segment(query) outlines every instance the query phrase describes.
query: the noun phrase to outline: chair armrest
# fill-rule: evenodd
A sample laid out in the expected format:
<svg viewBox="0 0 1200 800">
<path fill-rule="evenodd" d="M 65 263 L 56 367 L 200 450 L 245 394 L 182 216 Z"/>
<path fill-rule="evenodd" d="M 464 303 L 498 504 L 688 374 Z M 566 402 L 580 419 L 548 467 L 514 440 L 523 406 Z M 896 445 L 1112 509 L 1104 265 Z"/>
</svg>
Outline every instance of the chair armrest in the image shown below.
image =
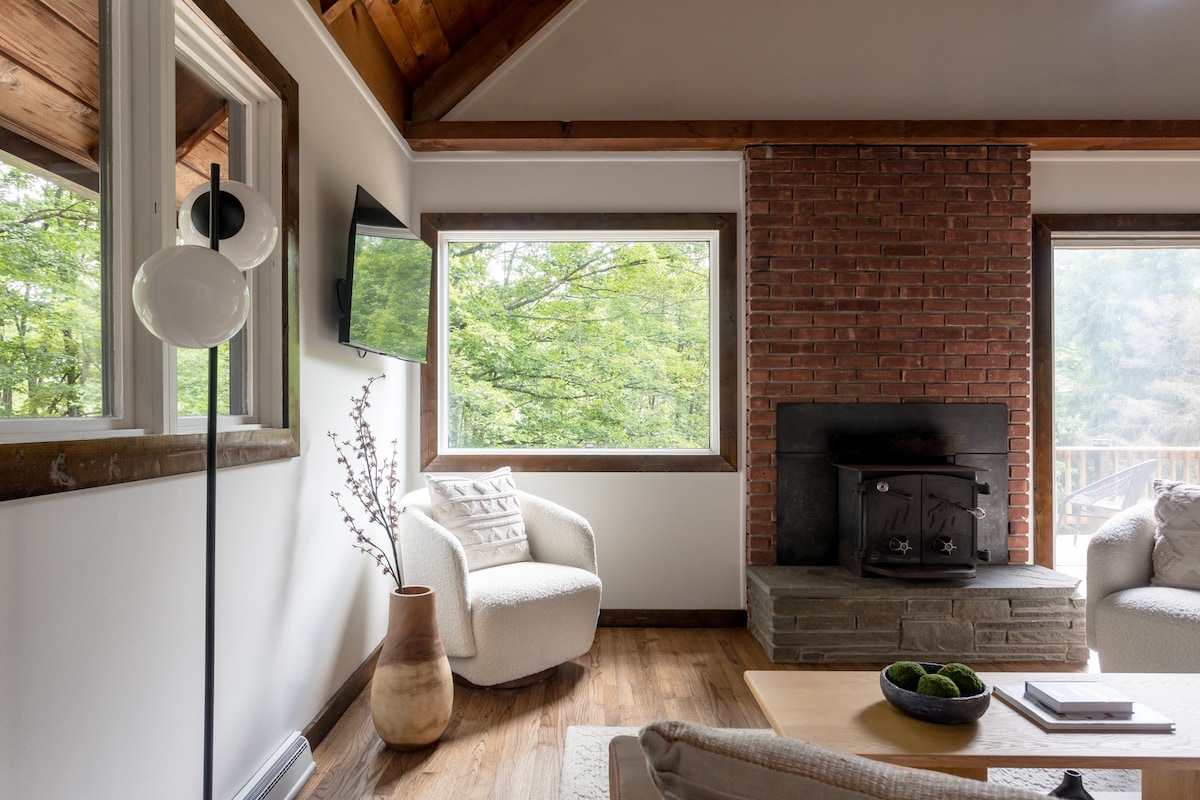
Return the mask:
<svg viewBox="0 0 1200 800">
<path fill-rule="evenodd" d="M 613 738 L 609 745 L 609 800 L 662 800 L 662 795 L 658 790 L 649 771 L 646 759 L 636 736 L 628 735 L 621 735 Z"/>
<path fill-rule="evenodd" d="M 594 533 L 589 523 L 581 515 L 548 500 L 517 489 L 516 494 L 534 560 L 579 568 L 597 574 L 597 563 Z"/>
<path fill-rule="evenodd" d="M 1086 628 L 1088 645 L 1095 648 L 1093 619 L 1096 606 L 1102 598 L 1115 592 L 1149 585 L 1152 574 L 1152 554 L 1157 524 L 1151 504 L 1142 504 L 1123 511 L 1106 522 L 1091 538 L 1088 545 L 1086 576 L 1087 585 L 1086 616 L 1088 623 Z"/>
<path fill-rule="evenodd" d="M 404 513 L 399 516 L 398 534 L 402 564 L 402 574 L 405 584 L 424 585 L 434 589 L 440 636 L 448 655 L 454 657 L 470 657 L 476 653 L 470 618 L 471 605 L 468 593 L 468 568 L 465 553 L 458 539 L 416 505 L 407 505 Z"/>
</svg>

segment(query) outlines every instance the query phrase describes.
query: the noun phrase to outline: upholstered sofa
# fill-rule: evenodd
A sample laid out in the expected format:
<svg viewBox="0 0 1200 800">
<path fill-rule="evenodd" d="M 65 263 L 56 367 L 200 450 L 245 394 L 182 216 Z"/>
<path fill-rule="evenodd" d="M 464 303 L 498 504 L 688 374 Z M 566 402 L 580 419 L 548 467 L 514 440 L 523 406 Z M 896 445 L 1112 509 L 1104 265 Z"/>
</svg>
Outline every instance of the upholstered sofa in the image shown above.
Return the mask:
<svg viewBox="0 0 1200 800">
<path fill-rule="evenodd" d="M 1191 587 L 1200 577 L 1187 561 L 1200 562 L 1200 531 L 1195 530 L 1200 509 L 1200 487 L 1156 480 L 1156 503 L 1135 506 L 1108 520 L 1091 539 L 1088 545 L 1086 595 L 1086 633 L 1088 646 L 1097 651 L 1102 672 L 1200 672 L 1200 591 Z"/>
<path fill-rule="evenodd" d="M 905 768 L 833 751 L 812 744 L 758 731 L 718 729 L 690 723 L 667 721 L 645 726 L 638 736 L 617 736 L 610 744 L 609 776 L 611 800 L 661 800 L 665 797 L 688 800 L 930 800 L 1044 800 L 1045 794 L 928 771 Z"/>
</svg>

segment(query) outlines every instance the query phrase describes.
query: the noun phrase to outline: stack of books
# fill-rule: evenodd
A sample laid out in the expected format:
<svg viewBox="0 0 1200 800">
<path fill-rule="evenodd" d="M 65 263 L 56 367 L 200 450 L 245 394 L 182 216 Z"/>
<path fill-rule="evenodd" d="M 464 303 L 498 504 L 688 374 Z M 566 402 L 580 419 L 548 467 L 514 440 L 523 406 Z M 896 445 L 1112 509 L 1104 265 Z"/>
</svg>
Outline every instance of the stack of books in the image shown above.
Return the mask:
<svg viewBox="0 0 1200 800">
<path fill-rule="evenodd" d="M 1075 680 L 1043 679 L 1020 684 L 996 685 L 993 691 L 1011 706 L 1049 731 L 1144 732 L 1173 732 L 1175 727 L 1174 722 L 1144 705 L 1134 701 L 1112 687 L 1098 680 Z"/>
</svg>

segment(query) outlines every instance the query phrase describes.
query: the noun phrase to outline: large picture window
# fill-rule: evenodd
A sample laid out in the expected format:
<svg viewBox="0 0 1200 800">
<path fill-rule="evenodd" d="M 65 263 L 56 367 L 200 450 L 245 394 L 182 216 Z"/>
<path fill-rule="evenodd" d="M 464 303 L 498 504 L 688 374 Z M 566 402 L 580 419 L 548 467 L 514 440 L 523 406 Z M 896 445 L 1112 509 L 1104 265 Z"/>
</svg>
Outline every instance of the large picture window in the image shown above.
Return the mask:
<svg viewBox="0 0 1200 800">
<path fill-rule="evenodd" d="M 1088 542 L 1100 525 L 1125 507 L 1152 498 L 1154 478 L 1194 482 L 1200 478 L 1200 364 L 1193 362 L 1200 336 L 1196 321 L 1200 288 L 1200 216 L 1163 214 L 1035 215 L 1033 262 L 1034 465 L 1035 555 L 1038 564 L 1085 578 Z"/>
<path fill-rule="evenodd" d="M 68 3 L 16 0 L 0 35 L 0 62 L 19 79 L 0 83 L 0 461 L 0 500 L 200 470 L 205 447 L 201 411 L 206 403 L 205 352 L 175 350 L 140 327 L 131 308 L 130 287 L 138 265 L 149 255 L 176 242 L 175 213 L 183 197 L 218 163 L 224 177 L 249 183 L 273 204 L 282 227 L 278 251 L 250 275 L 252 311 L 244 331 L 221 348 L 219 457 L 223 466 L 294 456 L 298 451 L 294 348 L 297 193 L 297 88 L 295 82 L 222 0 L 181 0 L 151 4 L 134 0 L 90 0 Z"/>
<path fill-rule="evenodd" d="M 736 466 L 732 446 L 736 409 L 733 389 L 735 262 L 733 214 L 629 215 L 427 215 L 424 222 L 437 231 L 438 273 L 436 351 L 426 379 L 427 401 L 436 406 L 436 453 L 426 452 L 426 468 L 482 469 L 499 461 L 519 469 L 612 470 L 724 470 Z"/>
</svg>

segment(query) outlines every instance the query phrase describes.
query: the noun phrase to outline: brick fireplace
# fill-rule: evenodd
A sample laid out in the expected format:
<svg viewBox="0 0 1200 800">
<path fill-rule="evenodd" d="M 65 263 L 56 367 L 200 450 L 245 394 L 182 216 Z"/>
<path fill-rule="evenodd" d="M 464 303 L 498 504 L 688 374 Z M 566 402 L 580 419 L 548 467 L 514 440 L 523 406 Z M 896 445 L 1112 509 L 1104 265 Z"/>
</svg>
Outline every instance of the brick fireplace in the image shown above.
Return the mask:
<svg viewBox="0 0 1200 800">
<path fill-rule="evenodd" d="M 992 475 L 998 490 L 1007 492 L 1007 559 L 1011 564 L 1029 561 L 1031 230 L 1028 148 L 1009 146 L 770 146 L 746 149 L 748 415 L 747 564 L 777 564 L 777 409 L 780 403 L 1001 403 L 1008 407 L 1008 475 Z"/>
<path fill-rule="evenodd" d="M 1073 578 L 1030 564 L 1031 287 L 1031 222 L 1028 148 L 1008 146 L 774 146 L 755 146 L 746 150 L 748 419 L 747 538 L 751 630 L 773 660 L 811 663 L 887 661 L 891 659 L 1086 662 L 1083 603 Z M 1002 409 L 986 475 L 999 516 L 980 537 L 990 554 L 975 578 L 928 581 L 859 576 L 819 552 L 833 523 L 812 523 L 828 513 L 810 505 L 835 493 L 821 489 L 829 467 L 779 449 L 781 407 L 820 403 L 871 409 L 868 404 L 929 405 L 985 404 Z M 810 494 L 781 526 L 777 496 L 794 492 L 799 481 Z M 913 433 L 911 421 L 895 433 Z"/>
</svg>

